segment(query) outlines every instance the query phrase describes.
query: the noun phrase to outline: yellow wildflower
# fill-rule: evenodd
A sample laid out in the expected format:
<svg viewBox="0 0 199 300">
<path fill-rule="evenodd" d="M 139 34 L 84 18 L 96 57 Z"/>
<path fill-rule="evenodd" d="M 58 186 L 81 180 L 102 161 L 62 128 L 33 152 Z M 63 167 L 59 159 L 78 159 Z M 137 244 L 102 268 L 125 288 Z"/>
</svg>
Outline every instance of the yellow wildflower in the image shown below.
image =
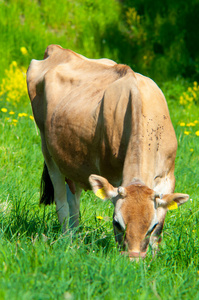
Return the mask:
<svg viewBox="0 0 199 300">
<path fill-rule="evenodd" d="M 18 117 L 22 117 L 27 116 L 27 113 L 20 113 L 19 112 Z"/>
<path fill-rule="evenodd" d="M 195 99 L 197 98 L 197 94 L 193 91 L 192 90 L 192 94 Z"/>
<path fill-rule="evenodd" d="M 192 122 L 188 123 L 187 126 L 191 127 L 189 126 L 194 126 L 196 125 Z"/>
<path fill-rule="evenodd" d="M 32 120 L 34 120 L 34 117 L 30 115 L 29 118 Z"/>
<path fill-rule="evenodd" d="M 189 135 L 191 133 L 188 131 L 184 131 L 185 136 L 186 135 Z"/>
<path fill-rule="evenodd" d="M 198 137 L 199 135 L 199 131 L 196 131 L 195 133 Z"/>
<path fill-rule="evenodd" d="M 5 77 L 0 84 L 0 102 L 1 100 L 1 96 L 5 95 L 6 97 L 6 101 L 10 102 L 14 105 L 16 106 L 17 102 L 20 102 L 22 97 L 26 98 L 27 100 L 27 94 L 26 79 L 25 75 L 26 71 L 25 68 L 21 68 L 17 67 L 17 63 L 16 62 L 12 62 L 8 70 L 5 70 Z"/>
<path fill-rule="evenodd" d="M 12 111 L 9 112 L 10 115 L 14 115 L 15 113 Z"/>
<path fill-rule="evenodd" d="M 7 112 L 7 109 L 6 108 L 2 108 L 1 111 L 3 112 Z"/>
<path fill-rule="evenodd" d="M 183 96 L 180 96 L 180 104 L 184 105 L 182 104 L 184 104 L 184 100 Z"/>
<path fill-rule="evenodd" d="M 181 127 L 184 127 L 185 125 L 184 121 L 183 123 L 182 121 L 180 124 Z"/>
<path fill-rule="evenodd" d="M 192 148 L 191 147 L 190 152 L 193 152 L 195 150 Z"/>
<path fill-rule="evenodd" d="M 188 91 L 191 92 L 192 92 L 192 88 L 190 87 L 188 87 Z"/>
<path fill-rule="evenodd" d="M 24 56 L 28 54 L 28 52 L 26 48 L 25 47 L 21 47 L 20 50 L 21 52 Z"/>
<path fill-rule="evenodd" d="M 13 118 L 11 125 L 12 123 L 15 127 L 17 124 L 18 120 L 14 119 Z"/>
<path fill-rule="evenodd" d="M 197 124 L 198 122 L 198 120 L 196 120 L 193 122 Z"/>
<path fill-rule="evenodd" d="M 16 61 L 12 61 L 11 66 L 16 67 L 17 67 L 17 62 Z"/>
<path fill-rule="evenodd" d="M 182 93 L 182 94 L 179 99 L 179 101 L 181 105 L 185 105 L 189 104 L 188 108 L 192 107 L 190 106 L 195 102 L 196 104 L 199 100 L 199 86 L 197 82 L 196 81 L 194 82 L 192 87 L 188 87 L 187 91 Z"/>
<path fill-rule="evenodd" d="M 95 217 L 99 220 L 103 220 L 103 218 L 104 217 L 100 216 Z"/>
</svg>

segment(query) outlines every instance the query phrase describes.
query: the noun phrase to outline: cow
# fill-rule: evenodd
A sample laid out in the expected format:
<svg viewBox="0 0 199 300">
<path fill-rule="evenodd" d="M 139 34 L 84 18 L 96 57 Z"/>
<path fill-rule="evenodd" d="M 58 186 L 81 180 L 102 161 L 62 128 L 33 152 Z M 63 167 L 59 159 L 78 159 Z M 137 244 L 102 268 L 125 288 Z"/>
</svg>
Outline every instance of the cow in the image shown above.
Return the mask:
<svg viewBox="0 0 199 300">
<path fill-rule="evenodd" d="M 189 195 L 180 193 L 174 193 L 175 184 L 174 167 L 177 145 L 177 141 L 170 117 L 166 100 L 162 92 L 151 79 L 134 72 L 129 66 L 120 64 L 108 59 L 89 59 L 81 55 L 57 45 L 51 45 L 46 48 L 43 60 L 32 60 L 27 72 L 27 86 L 35 121 L 40 131 L 42 150 L 45 162 L 41 182 L 41 196 L 40 203 L 49 204 L 55 201 L 58 218 L 65 233 L 67 227 L 72 228 L 77 227 L 79 223 L 80 197 L 82 189 L 88 190 L 92 189 L 97 196 L 105 200 L 110 199 L 114 206 L 113 223 L 115 238 L 120 250 L 131 258 L 145 258 L 148 246 L 151 245 L 154 254 L 161 239 L 165 217 L 169 208 L 181 205 L 189 199 Z"/>
</svg>

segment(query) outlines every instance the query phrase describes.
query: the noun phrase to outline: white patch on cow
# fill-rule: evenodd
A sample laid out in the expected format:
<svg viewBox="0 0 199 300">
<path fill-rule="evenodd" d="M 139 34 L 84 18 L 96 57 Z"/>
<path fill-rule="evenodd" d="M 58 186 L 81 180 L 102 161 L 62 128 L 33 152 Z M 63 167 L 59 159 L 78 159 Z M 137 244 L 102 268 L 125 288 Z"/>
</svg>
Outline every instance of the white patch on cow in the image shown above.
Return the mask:
<svg viewBox="0 0 199 300">
<path fill-rule="evenodd" d="M 114 198 L 118 196 L 118 193 L 117 188 L 112 189 L 114 190 L 109 191 L 109 197 L 111 198 L 111 202 L 113 197 Z"/>
<path fill-rule="evenodd" d="M 161 178 L 157 185 L 154 187 L 154 191 L 158 193 L 164 194 L 168 194 L 172 192 L 172 186 L 173 186 L 171 181 L 170 178 L 166 177 L 162 178 Z"/>
</svg>

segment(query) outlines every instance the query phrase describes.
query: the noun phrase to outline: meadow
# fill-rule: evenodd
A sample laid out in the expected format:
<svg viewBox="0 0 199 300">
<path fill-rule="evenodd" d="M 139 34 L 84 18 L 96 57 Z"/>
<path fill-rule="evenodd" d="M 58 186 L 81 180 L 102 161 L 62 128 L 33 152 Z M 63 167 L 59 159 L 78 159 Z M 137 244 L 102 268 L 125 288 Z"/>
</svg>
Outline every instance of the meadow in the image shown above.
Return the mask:
<svg viewBox="0 0 199 300">
<path fill-rule="evenodd" d="M 147 299 L 199 299 L 199 231 L 198 227 L 199 213 L 199 97 L 199 83 L 178 77 L 169 81 L 161 81 L 159 84 L 166 97 L 178 142 L 175 173 L 176 179 L 176 192 L 188 193 L 191 199 L 177 210 L 168 211 L 163 232 L 163 239 L 157 257 L 153 260 L 149 249 L 145 261 L 133 262 L 119 254 L 114 238 L 112 223 L 113 206 L 109 201 L 103 202 L 90 191 L 83 192 L 81 198 L 81 208 L 80 225 L 73 238 L 70 232 L 62 236 L 54 205 L 47 207 L 39 206 L 39 189 L 43 163 L 39 133 L 33 118 L 27 93 L 25 74 L 31 58 L 41 59 L 47 44 L 57 43 L 91 57 L 99 57 L 98 42 L 88 30 L 82 38 L 86 19 L 83 6 L 77 11 L 72 11 L 77 20 L 78 36 L 80 44 L 76 43 L 76 27 L 71 29 L 70 36 L 67 30 L 62 33 L 63 23 L 61 6 L 56 6 L 55 13 L 60 15 L 59 23 L 53 14 L 53 7 L 42 0 L 40 8 L 35 1 L 13 1 L 0 2 L 1 26 L 4 30 L 2 35 L 0 83 L 0 277 L 0 299 L 18 299 L 22 300 L 41 299 L 137 299 L 142 300 Z M 105 25 L 100 22 L 101 14 L 105 13 L 105 8 L 99 0 L 95 2 L 100 5 L 99 21 L 93 30 L 105 31 Z M 105 45 L 104 55 L 117 60 L 117 51 L 112 51 Z M 116 22 L 118 16 L 117 7 L 107 21 L 110 25 Z M 94 22 L 94 8 L 90 6 L 90 20 Z M 71 37 L 68 41 L 64 38 L 67 34 Z M 110 1 L 110 10 L 115 1 Z M 67 1 L 69 7 L 73 2 Z M 72 22 L 70 14 L 68 22 Z"/>
</svg>

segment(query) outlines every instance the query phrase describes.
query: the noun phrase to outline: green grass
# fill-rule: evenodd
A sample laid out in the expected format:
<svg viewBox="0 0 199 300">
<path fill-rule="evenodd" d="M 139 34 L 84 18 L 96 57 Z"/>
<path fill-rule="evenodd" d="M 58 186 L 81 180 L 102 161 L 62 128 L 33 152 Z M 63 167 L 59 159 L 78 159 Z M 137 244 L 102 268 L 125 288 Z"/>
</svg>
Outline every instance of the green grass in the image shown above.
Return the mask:
<svg viewBox="0 0 199 300">
<path fill-rule="evenodd" d="M 178 138 L 178 148 L 175 171 L 176 179 L 176 192 L 189 193 L 191 200 L 177 210 L 168 212 L 164 228 L 164 238 L 157 256 L 153 261 L 150 251 L 145 260 L 135 263 L 120 255 L 115 244 L 112 223 L 113 206 L 108 202 L 102 202 L 91 192 L 83 192 L 81 199 L 81 213 L 80 226 L 73 238 L 70 233 L 63 236 L 57 218 L 54 205 L 45 208 L 38 205 L 40 180 L 43 164 L 39 134 L 34 122 L 30 119 L 31 111 L 28 97 L 20 87 L 15 101 L 8 102 L 8 94 L 0 95 L 0 262 L 0 300 L 21 299 L 131 299 L 199 299 L 199 264 L 198 260 L 199 244 L 198 240 L 199 234 L 198 226 L 199 212 L 198 198 L 199 184 L 199 137 L 195 133 L 199 128 L 199 122 L 191 127 L 186 125 L 199 119 L 199 107 L 193 104 L 190 108 L 179 105 L 179 98 L 189 85 L 189 82 L 180 79 L 160 85 L 168 101 L 172 121 Z M 67 6 L 55 5 L 57 1 L 9 1 L 0 1 L 0 28 L 1 34 L 0 60 L 1 64 L 0 79 L 5 78 L 5 72 L 13 61 L 17 62 L 17 71 L 22 66 L 27 67 L 31 58 L 42 59 L 46 46 L 51 43 L 57 43 L 90 57 L 100 57 L 102 52 L 104 56 L 116 59 L 118 50 L 108 46 L 104 40 L 103 48 L 100 42 L 108 27 L 111 38 L 113 27 L 117 25 L 120 16 L 119 6 L 115 6 L 115 1 L 104 2 L 100 1 L 67 1 Z M 13 95 L 23 78 L 23 74 L 19 75 L 9 72 L 10 81 L 7 85 Z M 28 51 L 27 55 L 23 55 L 20 49 L 23 45 Z M 89 18 L 84 13 L 89 9 Z M 180 122 L 185 122 L 186 126 L 180 126 Z M 96 216 L 102 216 L 103 220 L 98 220 Z M 19 113 L 28 114 L 20 117 Z M 65 22 L 71 26 L 65 27 Z M 7 112 L 1 111 L 5 107 Z M 184 134 L 189 131 L 189 135 Z"/>
<path fill-rule="evenodd" d="M 13 60 L 22 65 L 28 66 L 30 59 L 34 58 L 41 59 L 43 58 L 45 48 L 50 44 L 60 44 L 63 48 L 68 48 L 87 56 L 91 58 L 97 58 L 102 56 L 109 57 L 113 59 L 118 59 L 117 50 L 110 45 L 110 39 L 117 28 L 120 18 L 120 4 L 114 0 L 105 1 L 99 0 L 94 1 L 90 0 L 85 1 L 81 0 L 68 1 L 62 0 L 57 1 L 55 0 L 48 1 L 44 0 L 40 1 L 9 0 L 0 2 L 0 28 L 1 36 L 0 59 L 1 64 L 0 75 L 0 80 L 4 75 L 4 71 Z M 108 30 L 110 35 L 109 44 L 103 36 Z M 25 57 L 20 50 L 21 47 L 26 47 L 28 53 Z"/>
<path fill-rule="evenodd" d="M 177 210 L 168 212 L 164 229 L 164 237 L 160 251 L 155 260 L 151 261 L 153 256 L 149 253 L 145 261 L 131 262 L 126 258 L 120 255 L 115 244 L 111 220 L 113 208 L 109 202 L 105 203 L 95 197 L 92 192 L 84 192 L 81 198 L 81 218 L 80 227 L 73 239 L 69 233 L 63 236 L 57 218 L 54 205 L 45 208 L 38 205 L 40 179 L 43 163 L 43 159 L 40 148 L 40 139 L 34 123 L 29 117 L 31 112 L 27 97 L 22 99 L 16 107 L 4 100 L 0 103 L 1 107 L 8 108 L 7 112 L 0 112 L 0 161 L 2 167 L 0 171 L 0 189 L 1 193 L 0 208 L 0 299 L 140 299 L 199 299 L 198 251 L 199 247 L 198 236 L 198 200 L 199 138 L 194 134 L 199 128 L 199 123 L 189 129 L 192 133 L 186 136 L 184 132 L 187 128 L 179 125 L 182 120 L 186 123 L 198 120 L 199 108 L 194 106 L 188 110 L 177 104 L 177 98 L 173 99 L 169 95 L 169 91 L 183 89 L 175 82 L 166 86 L 165 94 L 169 96 L 168 101 L 173 122 L 177 135 L 179 145 L 176 161 L 176 192 L 189 193 L 193 201 L 189 201 Z M 18 114 L 26 112 L 27 116 L 18 117 Z M 12 119 L 18 119 L 17 125 L 13 124 Z M 95 216 L 102 216 L 104 220 L 98 220 Z M 9 111 L 14 111 L 15 115 L 9 115 Z"/>
</svg>

